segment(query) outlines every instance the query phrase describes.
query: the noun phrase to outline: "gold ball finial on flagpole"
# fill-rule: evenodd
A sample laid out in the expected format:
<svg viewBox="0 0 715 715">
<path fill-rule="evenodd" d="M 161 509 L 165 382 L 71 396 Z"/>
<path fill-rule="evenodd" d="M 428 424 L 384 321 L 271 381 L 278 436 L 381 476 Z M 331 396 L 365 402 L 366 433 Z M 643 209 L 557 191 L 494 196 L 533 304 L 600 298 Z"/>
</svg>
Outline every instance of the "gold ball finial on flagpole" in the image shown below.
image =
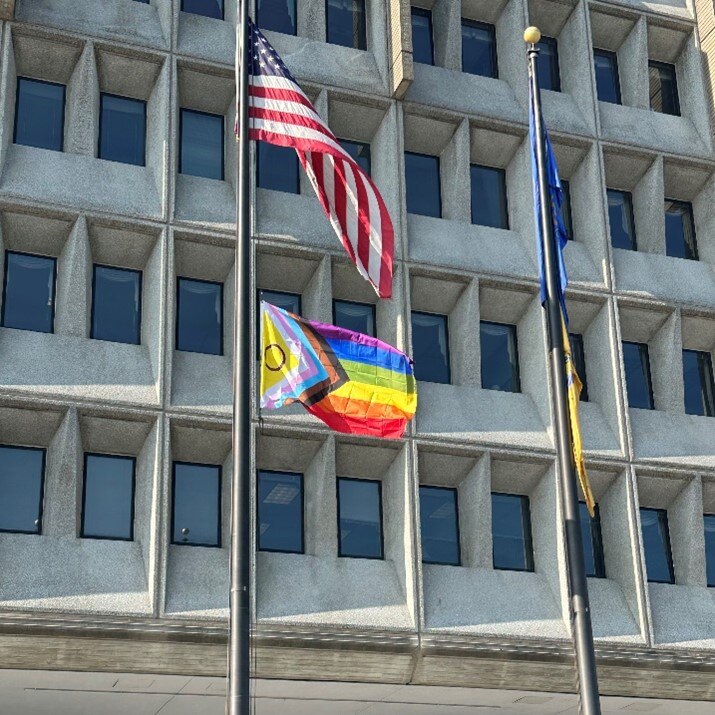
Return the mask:
<svg viewBox="0 0 715 715">
<path fill-rule="evenodd" d="M 535 45 L 541 40 L 541 33 L 539 29 L 534 26 L 530 26 L 525 30 L 524 35 L 524 39 L 527 43 Z"/>
</svg>

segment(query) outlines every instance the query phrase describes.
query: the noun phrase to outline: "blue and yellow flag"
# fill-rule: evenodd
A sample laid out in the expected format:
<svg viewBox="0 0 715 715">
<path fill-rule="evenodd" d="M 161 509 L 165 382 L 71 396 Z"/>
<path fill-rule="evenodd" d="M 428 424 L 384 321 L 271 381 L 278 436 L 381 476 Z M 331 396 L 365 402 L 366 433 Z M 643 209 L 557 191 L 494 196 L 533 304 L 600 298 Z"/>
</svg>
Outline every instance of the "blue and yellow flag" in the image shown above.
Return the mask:
<svg viewBox="0 0 715 715">
<path fill-rule="evenodd" d="M 582 384 L 575 368 L 568 331 L 568 317 L 565 298 L 565 293 L 568 282 L 564 257 L 564 250 L 567 244 L 567 233 L 562 216 L 563 190 L 548 132 L 544 128 L 546 155 L 546 169 L 552 225 L 553 225 L 559 274 L 558 288 L 558 298 L 561 310 L 563 338 L 565 354 L 568 391 L 569 417 L 574 463 L 589 512 L 594 517 L 595 503 L 585 466 L 583 454 L 583 444 L 578 411 Z M 541 198 L 538 178 L 537 143 L 533 89 L 530 83 L 530 137 L 536 225 L 537 247 L 540 277 L 542 304 L 547 300 L 545 261 L 543 246 Z"/>
</svg>

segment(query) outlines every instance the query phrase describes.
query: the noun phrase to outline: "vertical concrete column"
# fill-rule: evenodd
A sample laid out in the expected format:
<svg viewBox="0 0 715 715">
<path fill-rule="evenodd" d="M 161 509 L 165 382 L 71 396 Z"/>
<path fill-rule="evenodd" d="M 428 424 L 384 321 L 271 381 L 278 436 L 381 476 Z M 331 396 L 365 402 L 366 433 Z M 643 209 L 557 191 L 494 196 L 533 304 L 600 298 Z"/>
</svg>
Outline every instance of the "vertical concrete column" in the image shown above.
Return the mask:
<svg viewBox="0 0 715 715">
<path fill-rule="evenodd" d="M 505 6 L 496 22 L 496 35 L 499 70 L 499 77 L 507 82 L 519 98 L 528 98 L 528 73 L 523 36 L 527 21 L 526 0 L 509 0 Z"/>
<path fill-rule="evenodd" d="M 638 250 L 650 253 L 665 254 L 665 225 L 663 159 L 659 154 L 654 160 L 650 167 L 635 187 L 633 191 L 633 206 Z"/>
<path fill-rule="evenodd" d="M 92 275 L 92 261 L 87 226 L 84 216 L 79 216 L 66 242 L 57 262 L 57 286 L 55 300 L 55 333 L 62 335 L 67 335 L 84 338 L 89 336 Z"/>
<path fill-rule="evenodd" d="M 8 148 L 13 141 L 17 75 L 12 36 L 9 23 L 3 27 L 4 38 L 0 68 L 0 170 L 3 166 Z"/>
<path fill-rule="evenodd" d="M 377 337 L 403 351 L 407 351 L 407 328 L 404 317 L 406 313 L 404 292 L 402 288 L 403 282 L 403 268 L 401 263 L 395 263 L 393 267 L 393 292 L 391 300 L 377 300 L 376 307 Z"/>
<path fill-rule="evenodd" d="M 90 156 L 96 156 L 99 127 L 99 98 L 100 92 L 96 61 L 93 43 L 88 41 L 73 72 L 67 87 L 66 110 L 65 145 L 66 152 Z"/>
<path fill-rule="evenodd" d="M 650 107 L 648 72 L 648 55 L 647 22 L 645 16 L 641 15 L 617 53 L 623 104 L 646 109 Z"/>
<path fill-rule="evenodd" d="M 461 2 L 451 2 L 437 1 L 434 6 L 432 12 L 435 64 L 448 69 L 461 71 L 462 61 L 461 55 L 462 51 L 461 34 Z"/>
<path fill-rule="evenodd" d="M 547 425 L 551 440 L 554 440 L 552 426 L 550 388 L 550 372 L 547 363 L 546 313 L 542 307 L 538 296 L 534 296 L 517 325 L 517 333 L 520 375 L 522 392 L 532 399 L 544 424 Z"/>
<path fill-rule="evenodd" d="M 325 42 L 326 38 L 326 11 L 325 0 L 304 0 L 297 4 L 297 32 L 298 36 L 305 37 L 318 41 Z"/>
<path fill-rule="evenodd" d="M 480 318 L 479 297 L 479 285 L 477 280 L 473 279 L 465 286 L 449 316 L 449 325 L 450 353 L 452 376 L 452 383 L 456 385 L 468 385 L 481 387 L 481 367 L 479 322 Z"/>
<path fill-rule="evenodd" d="M 671 534 L 673 561 L 677 584 L 706 587 L 707 583 L 703 518 L 703 494 L 701 477 L 695 475 L 676 497 L 669 508 L 669 523 Z"/>
<path fill-rule="evenodd" d="M 306 318 L 330 324 L 332 320 L 332 289 L 331 260 L 330 255 L 324 255 L 305 289 L 302 294 L 303 311 Z"/>
<path fill-rule="evenodd" d="M 649 350 L 653 385 L 654 399 L 656 409 L 682 415 L 684 411 L 684 401 L 681 318 L 680 311 L 676 309 L 671 314 L 649 343 Z"/>
<path fill-rule="evenodd" d="M 171 93 L 171 62 L 167 59 L 163 64 L 147 101 L 146 156 L 147 166 L 152 172 L 158 194 L 161 198 L 163 213 L 167 213 L 169 190 L 167 172 L 174 167 L 170 162 L 170 143 L 166 139 L 170 135 L 169 125 L 172 108 Z"/>
<path fill-rule="evenodd" d="M 161 338 L 167 327 L 168 319 L 167 302 L 175 295 L 167 291 L 167 252 L 168 234 L 166 228 L 157 237 L 153 248 L 144 268 L 143 280 L 142 331 L 142 342 L 148 345 L 150 358 L 158 396 L 160 403 L 163 391 L 164 355 L 167 349 L 166 341 Z M 231 311 L 233 306 L 232 289 L 232 274 L 229 274 L 223 291 L 231 296 Z M 224 345 L 227 356 L 232 354 L 231 333 L 225 336 Z M 232 330 L 232 313 L 228 311 L 224 319 L 224 329 Z"/>
<path fill-rule="evenodd" d="M 698 242 L 699 259 L 715 266 L 715 240 L 708 238 L 715 235 L 715 175 L 711 175 L 706 184 L 693 200 L 692 204 L 696 231 L 696 236 L 703 236 L 707 238 Z"/>
<path fill-rule="evenodd" d="M 411 5 L 410 0 L 387 0 L 388 57 L 390 78 L 390 90 L 393 97 L 400 99 L 405 95 L 414 78 L 413 51 L 411 27 Z"/>
<path fill-rule="evenodd" d="M 712 130 L 710 116 L 711 108 L 705 78 L 705 66 L 709 67 L 712 39 L 708 37 L 701 47 L 694 30 L 688 38 L 676 65 L 676 69 L 682 116 L 686 117 L 691 120 L 706 147 L 712 152 Z M 709 4 L 709 12 L 712 12 L 713 4 Z"/>
<path fill-rule="evenodd" d="M 492 550 L 491 492 L 491 460 L 489 452 L 480 457 L 475 465 L 458 485 L 458 499 L 460 515 L 460 531 L 462 562 L 463 567 L 493 569 Z"/>
<path fill-rule="evenodd" d="M 469 120 L 465 118 L 461 122 L 454 133 L 450 141 L 442 152 L 440 158 L 441 183 L 442 187 L 442 214 L 443 218 L 471 223 L 471 191 L 470 168 L 470 135 Z"/>
<path fill-rule="evenodd" d="M 304 473 L 306 510 L 305 537 L 306 554 L 323 558 L 334 559 L 337 554 L 337 508 L 335 474 L 336 470 L 335 437 L 330 433 Z"/>
<path fill-rule="evenodd" d="M 319 91 L 319 92 L 313 104 L 317 114 L 329 127 L 329 97 L 327 88 Z M 307 175 L 301 165 L 299 168 L 299 188 L 302 195 L 316 196 L 315 191 Z"/>
</svg>

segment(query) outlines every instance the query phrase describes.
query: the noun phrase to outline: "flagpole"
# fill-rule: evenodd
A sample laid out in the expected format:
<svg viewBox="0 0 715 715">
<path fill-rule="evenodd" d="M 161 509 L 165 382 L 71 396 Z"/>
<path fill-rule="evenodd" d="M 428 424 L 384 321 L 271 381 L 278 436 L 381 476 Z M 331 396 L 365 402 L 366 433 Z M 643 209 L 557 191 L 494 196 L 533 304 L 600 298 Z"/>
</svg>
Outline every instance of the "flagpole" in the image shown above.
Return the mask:
<svg viewBox="0 0 715 715">
<path fill-rule="evenodd" d="M 248 54 L 248 0 L 239 0 L 237 11 L 236 42 L 236 79 L 237 109 L 236 124 L 238 132 L 236 173 L 236 237 L 235 260 L 233 409 L 230 570 L 228 673 L 226 715 L 250 715 L 250 576 L 251 554 L 250 523 L 250 487 L 251 483 L 250 462 L 250 385 L 251 363 L 250 340 L 250 231 L 249 198 L 250 185 L 248 124 L 248 87 L 249 77 Z"/>
<path fill-rule="evenodd" d="M 601 713 L 587 583 L 583 554 L 576 475 L 574 467 L 568 407 L 566 365 L 562 325 L 562 316 L 558 293 L 559 274 L 557 261 L 550 195 L 547 179 L 545 134 L 543 126 L 537 68 L 539 50 L 536 45 L 542 36 L 537 28 L 530 26 L 523 35 L 528 44 L 529 72 L 534 102 L 537 165 L 540 194 L 545 279 L 547 294 L 545 306 L 547 311 L 550 364 L 553 385 L 552 398 L 563 507 L 570 607 L 579 690 L 581 715 L 597 715 Z"/>
</svg>

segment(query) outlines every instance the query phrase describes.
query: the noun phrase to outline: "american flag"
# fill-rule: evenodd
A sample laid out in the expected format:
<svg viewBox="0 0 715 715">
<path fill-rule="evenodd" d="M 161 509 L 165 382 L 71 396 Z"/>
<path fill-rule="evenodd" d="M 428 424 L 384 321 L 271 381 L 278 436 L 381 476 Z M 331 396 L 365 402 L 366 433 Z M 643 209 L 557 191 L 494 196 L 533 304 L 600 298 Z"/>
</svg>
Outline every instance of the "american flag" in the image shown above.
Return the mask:
<svg viewBox="0 0 715 715">
<path fill-rule="evenodd" d="M 250 76 L 249 81 L 249 138 L 294 148 L 328 218 L 357 269 L 373 286 L 381 298 L 391 297 L 394 243 L 394 232 L 391 220 L 383 199 L 371 179 L 341 146 L 338 140 L 320 117 L 275 50 L 249 19 Z"/>
</svg>

